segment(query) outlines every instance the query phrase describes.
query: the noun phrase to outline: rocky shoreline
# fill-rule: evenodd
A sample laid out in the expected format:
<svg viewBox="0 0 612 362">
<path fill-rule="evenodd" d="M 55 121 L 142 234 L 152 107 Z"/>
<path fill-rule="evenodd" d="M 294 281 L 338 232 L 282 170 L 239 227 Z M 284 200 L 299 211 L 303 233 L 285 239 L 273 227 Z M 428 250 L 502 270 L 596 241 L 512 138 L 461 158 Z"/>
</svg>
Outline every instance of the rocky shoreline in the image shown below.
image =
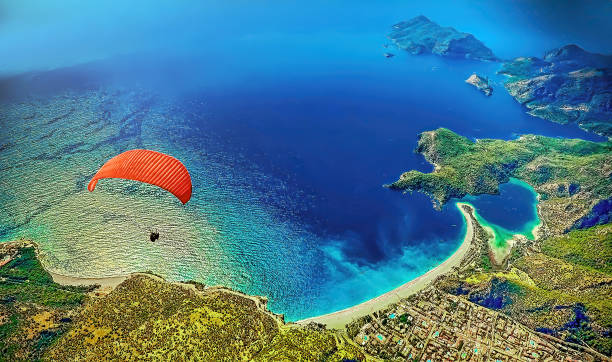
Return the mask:
<svg viewBox="0 0 612 362">
<path fill-rule="evenodd" d="M 290 360 L 319 360 L 324 356 L 337 360 L 347 359 L 364 360 L 364 354 L 340 332 L 327 330 L 316 324 L 301 326 L 285 324 L 283 317 L 267 310 L 267 298 L 247 295 L 224 287 L 207 287 L 197 282 L 169 282 L 152 273 L 136 273 L 106 278 L 76 278 L 47 272 L 40 263 L 36 243 L 24 239 L 0 244 L 0 258 L 3 264 L 0 268 L 0 325 L 6 332 L 0 336 L 0 352 L 9 359 L 30 360 L 72 360 L 108 358 L 125 361 L 136 354 L 143 359 L 168 358 L 210 360 L 269 360 L 281 355 Z"/>
</svg>

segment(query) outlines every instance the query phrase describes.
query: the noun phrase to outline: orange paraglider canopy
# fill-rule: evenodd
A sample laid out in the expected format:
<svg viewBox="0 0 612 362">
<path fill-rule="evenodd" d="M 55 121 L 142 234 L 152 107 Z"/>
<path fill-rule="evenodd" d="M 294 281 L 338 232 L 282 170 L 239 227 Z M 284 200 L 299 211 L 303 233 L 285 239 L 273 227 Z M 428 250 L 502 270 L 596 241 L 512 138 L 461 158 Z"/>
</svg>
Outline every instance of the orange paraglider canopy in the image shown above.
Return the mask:
<svg viewBox="0 0 612 362">
<path fill-rule="evenodd" d="M 101 167 L 88 184 L 88 189 L 90 192 L 94 190 L 99 179 L 108 178 L 120 178 L 138 181 L 158 186 L 170 192 L 180 200 L 184 205 L 190 199 L 192 192 L 191 178 L 185 166 L 175 158 L 159 152 L 141 149 L 137 149 L 124 152 L 110 159 Z"/>
</svg>

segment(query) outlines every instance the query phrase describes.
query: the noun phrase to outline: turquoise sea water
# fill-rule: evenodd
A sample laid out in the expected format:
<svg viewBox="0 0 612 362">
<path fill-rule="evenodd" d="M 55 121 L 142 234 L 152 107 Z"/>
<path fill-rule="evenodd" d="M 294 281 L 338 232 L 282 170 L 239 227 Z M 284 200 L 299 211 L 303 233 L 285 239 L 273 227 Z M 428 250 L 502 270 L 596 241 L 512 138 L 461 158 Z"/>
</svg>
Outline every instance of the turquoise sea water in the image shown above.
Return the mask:
<svg viewBox="0 0 612 362">
<path fill-rule="evenodd" d="M 501 263 L 510 253 L 516 236 L 522 236 L 530 240 L 534 240 L 536 236 L 536 228 L 541 225 L 537 209 L 538 195 L 532 187 L 526 183 L 517 179 L 511 178 L 509 182 L 500 186 L 501 198 L 494 195 L 466 196 L 461 200 L 475 208 L 475 217 L 479 224 L 490 232 L 489 245 L 497 262 Z M 521 214 L 522 218 L 513 218 L 517 211 Z"/>
<path fill-rule="evenodd" d="M 517 179 L 511 178 L 509 182 L 500 186 L 500 193 L 504 195 L 503 199 L 500 203 L 500 198 L 495 195 L 466 196 L 461 200 L 467 202 L 476 208 L 477 218 L 481 225 L 489 227 L 494 231 L 495 237 L 495 246 L 501 247 L 505 246 L 505 242 L 510 239 L 516 234 L 523 235 L 532 241 L 535 236 L 533 233 L 534 228 L 540 224 L 537 208 L 537 194 L 534 189 L 524 182 Z M 508 215 L 512 215 L 518 211 L 519 209 L 523 218 L 508 218 Z M 526 205 L 531 205 L 531 207 L 526 207 Z"/>
<path fill-rule="evenodd" d="M 405 195 L 382 188 L 410 168 L 428 172 L 433 168 L 414 152 L 417 133 L 443 126 L 473 139 L 488 137 L 510 139 L 524 133 L 597 139 L 581 131 L 528 116 L 502 88 L 503 78 L 495 75 L 498 64 L 444 59 L 432 56 L 413 57 L 394 49 L 395 58 L 383 57 L 386 32 L 393 23 L 423 13 L 435 20 L 474 33 L 501 56 L 531 55 L 568 42 L 585 42 L 595 51 L 606 46 L 594 43 L 588 29 L 570 28 L 559 19 L 548 18 L 548 31 L 534 29 L 529 20 L 514 21 L 521 8 L 510 2 L 483 6 L 487 13 L 461 2 L 445 2 L 440 6 L 390 2 L 374 7 L 369 2 L 271 2 L 265 6 L 245 2 L 146 6 L 118 4 L 57 6 L 33 2 L 39 6 L 6 6 L 2 51 L 12 55 L 2 60 L 0 87 L 0 241 L 26 236 L 40 242 L 45 264 L 57 272 L 90 277 L 149 270 L 173 280 L 193 279 L 209 284 L 221 284 L 270 298 L 270 309 L 294 320 L 345 308 L 391 290 L 437 266 L 457 249 L 466 231 L 462 217 L 452 204 L 436 212 L 424 194 Z M 120 180 L 104 180 L 92 194 L 86 191 L 87 182 L 105 160 L 130 148 L 148 148 L 171 154 L 184 162 L 193 177 L 194 195 L 185 207 L 167 193 L 153 187 Z M 523 230 L 536 222 L 534 192 L 514 181 L 500 188 L 500 195 L 470 198 L 481 217 L 502 230 Z M 487 75 L 494 81 L 494 95 L 488 99 L 463 81 L 474 71 Z M 160 241 L 152 244 L 147 236 L 152 229 L 160 232 Z"/>
</svg>

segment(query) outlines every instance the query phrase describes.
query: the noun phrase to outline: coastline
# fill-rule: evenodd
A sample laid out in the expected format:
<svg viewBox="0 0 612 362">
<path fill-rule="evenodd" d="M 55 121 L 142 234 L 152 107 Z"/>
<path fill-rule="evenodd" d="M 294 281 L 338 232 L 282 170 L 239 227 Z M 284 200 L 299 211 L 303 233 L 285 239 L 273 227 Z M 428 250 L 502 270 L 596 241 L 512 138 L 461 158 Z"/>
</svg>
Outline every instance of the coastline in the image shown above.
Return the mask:
<svg viewBox="0 0 612 362">
<path fill-rule="evenodd" d="M 536 196 L 536 202 L 533 208 L 536 220 L 526 223 L 522 230 L 511 230 L 489 222 L 480 215 L 473 205 L 466 203 L 472 207 L 474 220 L 489 234 L 488 244 L 489 246 L 489 255 L 493 263 L 499 266 L 503 264 L 508 258 L 513 248 L 518 244 L 523 244 L 529 241 L 534 241 L 540 239 L 543 228 L 543 221 L 541 217 L 539 207 L 540 195 L 535 191 L 531 185 L 521 180 L 511 177 L 509 183 L 524 185 Z"/>
<path fill-rule="evenodd" d="M 420 276 L 390 291 L 372 299 L 342 310 L 289 323 L 286 325 L 306 325 L 313 322 L 324 324 L 329 328 L 336 329 L 343 329 L 345 325 L 356 319 L 382 309 L 426 288 L 440 276 L 447 273 L 459 265 L 472 245 L 474 230 L 471 215 L 462 209 L 461 205 L 467 205 L 474 212 L 474 208 L 470 203 L 456 202 L 456 206 L 463 216 L 466 223 L 466 231 L 463 241 L 457 250 L 439 265 Z M 53 272 L 43 265 L 44 269 L 50 274 L 55 282 L 62 285 L 84 286 L 91 285 L 99 285 L 94 292 L 98 296 L 107 295 L 125 280 L 136 275 L 145 275 L 150 277 L 164 279 L 156 275 L 139 272 L 107 277 L 95 278 L 86 278 L 69 276 Z M 237 292 L 229 288 L 218 286 L 204 287 L 204 290 L 211 291 L 219 289 L 247 296 L 243 293 Z M 255 296 L 248 296 L 255 300 L 266 308 L 267 298 Z M 195 285 L 183 282 L 171 282 L 196 291 Z M 31 241 L 20 241 L 35 247 L 37 255 L 39 254 L 38 244 Z M 283 316 L 270 312 L 279 320 L 283 321 Z"/>
<path fill-rule="evenodd" d="M 54 282 L 61 285 L 78 286 L 89 286 L 98 285 L 91 293 L 98 297 L 107 295 L 113 291 L 117 286 L 126 280 L 136 276 L 143 276 L 167 283 L 179 286 L 200 294 L 219 292 L 234 294 L 254 301 L 257 306 L 273 317 L 276 322 L 280 325 L 285 325 L 284 315 L 274 313 L 267 309 L 268 300 L 265 296 L 251 295 L 223 286 L 206 286 L 202 284 L 188 281 L 169 281 L 158 275 L 148 272 L 136 272 L 120 275 L 96 278 L 89 278 L 69 276 L 57 273 L 52 271 L 41 262 L 42 268 L 51 276 Z M 21 243 L 25 246 L 34 246 L 38 258 L 40 251 L 37 243 L 33 241 L 19 240 L 12 243 Z"/>
<path fill-rule="evenodd" d="M 466 254 L 471 247 L 474 234 L 474 228 L 471 217 L 468 213 L 461 208 L 462 205 L 467 205 L 474 211 L 473 206 L 467 203 L 457 202 L 455 204 L 465 219 L 466 225 L 466 233 L 462 243 L 456 251 L 438 266 L 430 270 L 426 273 L 394 289 L 377 297 L 351 307 L 331 313 L 308 318 L 294 322 L 293 323 L 300 325 L 306 325 L 313 322 L 323 324 L 327 326 L 327 328 L 342 329 L 349 323 L 356 319 L 382 309 L 411 295 L 415 294 L 429 286 L 437 277 L 447 273 L 460 264 Z"/>
</svg>

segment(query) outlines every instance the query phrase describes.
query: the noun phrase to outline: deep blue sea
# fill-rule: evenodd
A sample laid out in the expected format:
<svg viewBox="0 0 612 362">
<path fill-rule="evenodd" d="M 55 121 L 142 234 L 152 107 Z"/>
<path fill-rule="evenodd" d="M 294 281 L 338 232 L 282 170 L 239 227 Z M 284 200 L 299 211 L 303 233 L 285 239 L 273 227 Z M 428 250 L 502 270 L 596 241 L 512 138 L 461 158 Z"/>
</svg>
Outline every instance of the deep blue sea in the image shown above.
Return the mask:
<svg viewBox="0 0 612 362">
<path fill-rule="evenodd" d="M 463 239 L 466 225 L 452 203 L 437 212 L 428 197 L 420 194 L 403 194 L 383 188 L 411 168 L 429 173 L 433 167 L 414 151 L 418 133 L 444 126 L 469 138 L 513 138 L 526 133 L 599 140 L 575 127 L 563 126 L 530 116 L 503 90 L 503 77 L 495 74 L 500 64 L 409 55 L 393 48 L 382 48 L 392 24 L 422 14 L 439 23 L 473 33 L 502 58 L 541 54 L 546 50 L 574 42 L 592 51 L 609 52 L 611 47 L 598 37 L 602 30 L 610 33 L 609 2 L 567 5 L 557 3 L 438 1 L 428 5 L 396 1 L 378 3 L 363 1 L 339 2 L 239 1 L 174 4 L 170 2 L 84 5 L 76 1 L 68 7 L 33 2 L 26 6 L 7 4 L 0 46 L 0 74 L 5 74 L 1 89 L 3 100 L 33 94 L 54 96 L 69 89 L 78 93 L 104 86 L 143 90 L 176 107 L 183 122 L 179 129 L 171 118 L 157 124 L 168 132 L 157 140 L 142 142 L 147 149 L 163 144 L 166 152 L 176 151 L 193 175 L 194 195 L 184 212 L 206 221 L 216 229 L 215 246 L 226 254 L 224 268 L 202 267 L 193 258 L 183 264 L 168 254 L 169 268 L 159 265 L 153 271 L 174 279 L 192 279 L 221 284 L 270 298 L 270 309 L 294 320 L 342 309 L 380 295 L 430 270 L 452 254 Z M 499 195 L 471 199 L 482 217 L 511 231 L 533 221 L 534 194 L 515 184 L 504 185 Z M 463 81 L 474 72 L 491 77 L 495 93 L 489 99 Z M 211 245 L 195 242 L 193 255 Z M 71 133 L 75 144 L 87 135 Z M 392 52 L 397 56 L 385 59 L 383 52 Z M 54 262 L 68 264 L 58 256 Z"/>
</svg>

